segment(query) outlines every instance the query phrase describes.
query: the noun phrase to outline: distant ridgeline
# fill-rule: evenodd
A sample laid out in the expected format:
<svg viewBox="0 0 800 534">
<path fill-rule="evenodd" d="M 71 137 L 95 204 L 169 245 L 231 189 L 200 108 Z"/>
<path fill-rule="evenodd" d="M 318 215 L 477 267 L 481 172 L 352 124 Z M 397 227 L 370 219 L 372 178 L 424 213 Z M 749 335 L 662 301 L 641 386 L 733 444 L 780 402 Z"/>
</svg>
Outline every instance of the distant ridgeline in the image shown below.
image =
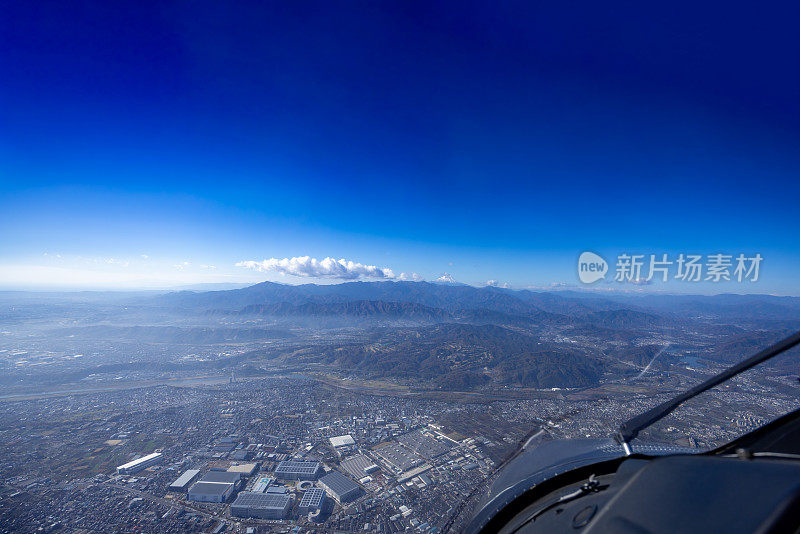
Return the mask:
<svg viewBox="0 0 800 534">
<path fill-rule="evenodd" d="M 265 282 L 241 289 L 199 292 L 188 291 L 127 295 L 108 293 L 41 295 L 18 292 L 10 295 L 0 313 L 0 320 L 12 327 L 22 349 L 28 341 L 44 341 L 76 357 L 47 358 L 47 365 L 12 365 L 0 380 L 5 386 L 29 380 L 52 384 L 130 371 L 160 373 L 196 369 L 237 369 L 237 377 L 263 373 L 267 360 L 271 369 L 323 369 L 368 379 L 390 379 L 418 387 L 460 390 L 497 386 L 544 388 L 590 387 L 605 379 L 639 378 L 645 368 L 654 373 L 684 360 L 733 362 L 800 326 L 800 298 L 755 295 L 682 296 L 566 291 L 536 291 L 421 282 L 353 282 L 329 285 L 287 285 Z"/>
</svg>

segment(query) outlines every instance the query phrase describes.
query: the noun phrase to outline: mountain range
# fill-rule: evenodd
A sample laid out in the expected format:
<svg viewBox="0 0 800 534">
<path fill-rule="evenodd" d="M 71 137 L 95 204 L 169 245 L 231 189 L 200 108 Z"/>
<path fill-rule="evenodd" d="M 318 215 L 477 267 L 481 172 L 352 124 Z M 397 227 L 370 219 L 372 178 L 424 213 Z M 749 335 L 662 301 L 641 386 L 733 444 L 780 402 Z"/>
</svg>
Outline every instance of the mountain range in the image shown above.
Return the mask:
<svg viewBox="0 0 800 534">
<path fill-rule="evenodd" d="M 22 340 L 43 339 L 74 354 L 91 352 L 92 356 L 69 360 L 73 376 L 153 365 L 168 371 L 234 367 L 256 371 L 263 366 L 281 365 L 294 370 L 321 369 L 325 372 L 446 389 L 472 389 L 486 386 L 552 388 L 593 386 L 604 380 L 636 375 L 646 366 L 665 368 L 688 356 L 726 364 L 736 361 L 792 330 L 800 328 L 800 298 L 762 295 L 673 295 L 526 290 L 419 282 L 358 282 L 293 285 L 264 282 L 247 287 L 212 291 L 180 291 L 153 293 L 8 294 L 0 310 L 0 323 Z M 31 376 L 45 372 L 33 367 L 24 371 Z"/>
</svg>

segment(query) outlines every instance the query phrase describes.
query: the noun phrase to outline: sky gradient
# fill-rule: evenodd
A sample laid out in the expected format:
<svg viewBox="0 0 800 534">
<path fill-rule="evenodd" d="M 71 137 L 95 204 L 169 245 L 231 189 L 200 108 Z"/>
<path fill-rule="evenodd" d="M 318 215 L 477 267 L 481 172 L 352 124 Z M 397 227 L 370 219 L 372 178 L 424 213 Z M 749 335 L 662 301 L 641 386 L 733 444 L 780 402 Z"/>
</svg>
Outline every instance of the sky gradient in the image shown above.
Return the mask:
<svg viewBox="0 0 800 534">
<path fill-rule="evenodd" d="M 516 287 L 579 286 L 575 265 L 581 251 L 595 251 L 611 262 L 620 254 L 762 254 L 762 277 L 754 284 L 635 284 L 637 289 L 689 292 L 763 292 L 800 296 L 797 199 L 800 192 L 800 44 L 796 30 L 798 7 L 674 4 L 667 6 L 513 2 L 502 5 L 437 2 L 249 3 L 187 2 L 11 2 L 0 23 L 0 287 L 164 287 L 205 282 L 254 282 L 267 279 L 292 283 L 343 279 L 255 271 L 242 262 L 301 257 L 341 259 L 433 281 L 448 272 L 457 281 L 478 285 L 494 280 Z M 632 289 L 632 285 L 599 283 L 602 289 Z"/>
</svg>

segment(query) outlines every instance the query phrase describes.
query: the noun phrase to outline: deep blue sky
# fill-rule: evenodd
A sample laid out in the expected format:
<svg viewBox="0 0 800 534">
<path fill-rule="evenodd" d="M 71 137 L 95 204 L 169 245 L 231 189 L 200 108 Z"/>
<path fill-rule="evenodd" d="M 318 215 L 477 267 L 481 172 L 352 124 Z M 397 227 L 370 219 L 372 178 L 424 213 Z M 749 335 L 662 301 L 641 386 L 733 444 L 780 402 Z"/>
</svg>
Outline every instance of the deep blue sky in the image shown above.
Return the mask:
<svg viewBox="0 0 800 534">
<path fill-rule="evenodd" d="M 259 279 L 306 280 L 248 271 L 235 262 L 301 256 L 342 258 L 434 279 L 444 272 L 475 285 L 493 279 L 520 287 L 576 282 L 575 261 L 582 250 L 595 250 L 610 259 L 621 253 L 760 253 L 765 257 L 759 283 L 696 288 L 678 284 L 670 290 L 800 293 L 797 202 L 800 189 L 800 11 L 790 4 L 605 3 L 323 2 L 13 2 L 0 16 L 0 277 L 0 286 L 62 282 L 98 286 Z"/>
</svg>

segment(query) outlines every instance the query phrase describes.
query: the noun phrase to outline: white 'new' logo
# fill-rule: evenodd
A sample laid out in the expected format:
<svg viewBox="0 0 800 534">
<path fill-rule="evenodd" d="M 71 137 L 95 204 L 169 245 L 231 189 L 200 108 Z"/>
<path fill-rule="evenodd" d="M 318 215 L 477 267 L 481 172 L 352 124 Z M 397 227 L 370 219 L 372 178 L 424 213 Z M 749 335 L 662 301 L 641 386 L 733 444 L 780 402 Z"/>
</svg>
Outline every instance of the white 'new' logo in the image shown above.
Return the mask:
<svg viewBox="0 0 800 534">
<path fill-rule="evenodd" d="M 590 284 L 605 277 L 608 270 L 608 264 L 603 258 L 596 254 L 588 251 L 581 254 L 578 261 L 578 276 L 582 283 Z"/>
</svg>

